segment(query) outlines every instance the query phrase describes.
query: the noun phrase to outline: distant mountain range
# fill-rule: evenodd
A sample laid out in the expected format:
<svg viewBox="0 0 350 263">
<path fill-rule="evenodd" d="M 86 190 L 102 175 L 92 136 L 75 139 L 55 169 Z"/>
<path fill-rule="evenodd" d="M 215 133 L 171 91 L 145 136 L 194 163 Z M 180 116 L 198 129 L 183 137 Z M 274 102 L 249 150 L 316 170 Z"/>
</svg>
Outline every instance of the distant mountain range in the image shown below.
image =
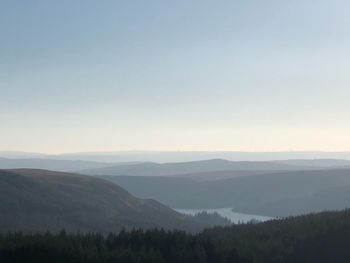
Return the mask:
<svg viewBox="0 0 350 263">
<path fill-rule="evenodd" d="M 160 175 L 180 175 L 180 174 L 217 171 L 230 170 L 246 171 L 259 170 L 282 170 L 311 169 L 315 167 L 301 166 L 280 162 L 235 162 L 223 160 L 211 160 L 177 163 L 147 163 L 141 162 L 119 163 L 108 163 L 91 161 L 50 159 L 40 158 L 8 158 L 0 157 L 0 169 L 14 169 L 18 168 L 41 169 L 53 170 L 57 171 L 76 172 L 78 171 L 85 174 L 94 175 L 145 175 L 149 176 Z M 339 163 L 345 164 L 347 162 L 345 161 L 338 160 Z"/>
<path fill-rule="evenodd" d="M 204 173 L 221 172 L 221 177 L 217 174 L 219 179 L 224 178 L 232 177 L 234 174 L 227 176 L 227 172 L 237 171 L 236 176 L 253 174 L 258 174 L 262 171 L 281 171 L 304 170 L 338 168 L 350 168 L 350 161 L 343 159 L 280 159 L 265 161 L 232 161 L 224 159 L 200 159 L 195 161 L 177 162 L 145 162 L 143 156 L 188 156 L 195 153 L 199 156 L 219 156 L 224 153 L 228 156 L 231 154 L 241 154 L 247 156 L 253 155 L 264 156 L 266 153 L 213 152 L 143 152 L 132 151 L 128 152 L 98 153 L 91 153 L 51 155 L 37 153 L 15 152 L 0 152 L 0 169 L 14 169 L 19 168 L 42 169 L 69 172 L 77 172 L 90 175 L 131 175 L 136 176 L 165 176 L 172 175 L 176 176 L 187 175 L 201 180 L 206 178 L 210 180 L 210 175 Z M 304 156 L 312 153 L 303 153 Z M 286 152 L 279 157 L 287 155 Z M 133 157 L 131 158 L 123 158 L 126 156 Z M 346 152 L 341 154 L 345 156 Z"/>
<path fill-rule="evenodd" d="M 111 164 L 96 162 L 89 161 L 71 160 L 58 160 L 52 159 L 30 158 L 25 159 L 3 158 L 0 157 L 0 169 L 14 169 L 21 168 L 38 169 L 42 169 L 60 171 L 74 171 L 84 169 L 93 169 L 102 168 Z"/>
<path fill-rule="evenodd" d="M 176 163 L 141 163 L 121 165 L 85 170 L 79 171 L 82 173 L 92 175 L 118 175 L 141 176 L 158 176 L 181 175 L 192 173 L 210 172 L 219 171 L 278 171 L 301 170 L 305 170 L 314 169 L 314 167 L 292 165 L 276 162 L 264 162 L 242 161 L 230 161 L 219 159 L 208 160 Z"/>
<path fill-rule="evenodd" d="M 224 159 L 234 161 L 266 161 L 277 160 L 300 159 L 345 159 L 350 160 L 350 152 L 332 152 L 310 151 L 261 152 L 250 152 L 228 151 L 125 151 L 103 152 L 87 152 L 79 153 L 53 154 L 33 153 L 13 151 L 0 151 L 0 157 L 11 158 L 18 158 L 22 159 L 31 158 L 47 159 L 68 160 L 78 160 L 113 163 L 118 162 L 158 162 L 162 163 L 167 162 L 186 162 L 199 160 L 218 159 Z"/>
<path fill-rule="evenodd" d="M 102 179 L 75 174 L 48 171 L 44 170 L 18 169 L 16 170 L 0 170 L 0 232 L 15 231 L 44 231 L 48 230 L 56 232 L 65 229 L 69 231 L 79 231 L 89 232 L 93 231 L 102 232 L 118 231 L 122 228 L 150 228 L 181 229 L 191 231 L 196 231 L 212 224 L 227 224 L 227 219 L 210 217 L 207 225 L 205 216 L 198 219 L 194 217 L 185 216 L 151 199 L 140 199 L 133 196 L 117 185 Z"/>
<path fill-rule="evenodd" d="M 205 173 L 220 172 L 222 175 L 216 174 L 218 179 L 223 178 L 234 177 L 231 171 L 236 171 L 236 176 L 253 174 L 258 174 L 262 171 L 284 171 L 301 170 L 324 169 L 337 167 L 346 168 L 350 168 L 350 161 L 338 159 L 304 159 L 288 160 L 266 161 L 232 161 L 221 159 L 214 159 L 185 162 L 179 162 L 161 163 L 136 161 L 132 162 L 108 162 L 81 160 L 76 155 L 63 155 L 68 159 L 62 159 L 61 156 L 53 156 L 27 153 L 7 152 L 0 152 L 0 169 L 14 169 L 19 168 L 42 169 L 69 172 L 77 172 L 90 175 L 122 175 L 145 176 L 179 176 L 189 174 L 187 175 L 201 180 L 206 178 L 211 179 L 209 174 L 205 175 Z M 230 174 L 225 174 L 228 170 Z"/>
</svg>

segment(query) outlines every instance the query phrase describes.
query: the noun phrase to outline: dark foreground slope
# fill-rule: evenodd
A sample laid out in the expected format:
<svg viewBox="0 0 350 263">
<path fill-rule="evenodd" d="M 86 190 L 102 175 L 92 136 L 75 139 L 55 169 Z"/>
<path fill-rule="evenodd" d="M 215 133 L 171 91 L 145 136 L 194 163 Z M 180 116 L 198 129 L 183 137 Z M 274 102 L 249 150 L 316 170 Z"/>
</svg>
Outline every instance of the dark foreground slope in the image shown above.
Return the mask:
<svg viewBox="0 0 350 263">
<path fill-rule="evenodd" d="M 0 262 L 57 262 L 74 263 L 87 262 L 102 262 L 137 263 L 141 262 L 160 263 L 251 263 L 255 262 L 264 263 L 341 263 L 350 262 L 350 211 L 331 212 L 273 221 L 258 224 L 238 225 L 230 227 L 209 229 L 200 234 L 192 235 L 177 231 L 167 232 L 160 230 L 152 230 L 144 231 L 138 230 L 105 236 L 99 234 L 69 235 L 62 231 L 59 235 L 43 234 L 24 235 L 20 234 L 0 235 Z"/>
<path fill-rule="evenodd" d="M 146 228 L 163 227 L 169 229 L 199 230 L 200 224 L 155 201 L 136 198 L 120 187 L 102 179 L 74 174 L 54 172 L 41 170 L 0 170 L 0 232 L 13 231 L 58 231 L 64 228 L 69 231 L 96 231 L 101 232 L 118 231 L 123 227 L 128 228 L 139 227 Z"/>
</svg>

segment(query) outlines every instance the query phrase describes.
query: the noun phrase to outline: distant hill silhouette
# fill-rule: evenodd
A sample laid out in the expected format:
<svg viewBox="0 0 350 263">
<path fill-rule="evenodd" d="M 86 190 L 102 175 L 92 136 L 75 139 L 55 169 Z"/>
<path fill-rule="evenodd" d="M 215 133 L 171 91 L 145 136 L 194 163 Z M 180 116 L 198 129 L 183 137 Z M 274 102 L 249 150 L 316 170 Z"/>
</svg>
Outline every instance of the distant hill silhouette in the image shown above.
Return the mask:
<svg viewBox="0 0 350 263">
<path fill-rule="evenodd" d="M 218 159 L 222 159 L 238 161 L 265 161 L 278 160 L 301 159 L 345 159 L 350 160 L 350 152 L 329 152 L 305 151 L 259 152 L 250 152 L 228 151 L 119 151 L 97 152 L 64 153 L 62 154 L 50 154 L 9 151 L 0 151 L 0 157 L 23 158 L 61 159 L 62 160 L 79 160 L 103 162 L 115 163 L 116 162 L 133 162 L 137 161 L 146 162 L 187 162 L 201 160 Z"/>
<path fill-rule="evenodd" d="M 325 168 L 344 167 L 349 166 L 350 168 L 350 162 L 349 160 L 339 159 L 291 159 L 289 160 L 285 160 L 275 161 L 276 163 L 292 165 L 308 167 Z"/>
<path fill-rule="evenodd" d="M 121 175 L 144 176 L 157 176 L 178 175 L 192 173 L 235 170 L 233 171 L 255 171 L 294 170 L 313 169 L 308 167 L 284 164 L 282 163 L 270 162 L 230 161 L 219 159 L 213 159 L 211 160 L 206 160 L 189 162 L 173 163 L 142 163 L 130 164 L 91 169 L 80 171 L 82 173 L 92 175 Z"/>
<path fill-rule="evenodd" d="M 0 169 L 16 169 L 21 168 L 38 169 L 42 169 L 60 171 L 65 171 L 69 172 L 84 169 L 88 169 L 101 168 L 110 165 L 110 164 L 89 161 L 71 160 L 56 160 L 52 159 L 32 158 L 19 159 L 7 158 L 0 158 Z"/>
</svg>

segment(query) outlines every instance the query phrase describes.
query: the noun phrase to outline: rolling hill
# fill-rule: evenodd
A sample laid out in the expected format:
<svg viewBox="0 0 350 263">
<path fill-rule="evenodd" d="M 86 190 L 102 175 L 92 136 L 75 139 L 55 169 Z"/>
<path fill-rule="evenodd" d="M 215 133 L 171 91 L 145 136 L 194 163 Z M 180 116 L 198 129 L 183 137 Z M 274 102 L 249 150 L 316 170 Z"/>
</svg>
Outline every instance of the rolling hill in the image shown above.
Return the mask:
<svg viewBox="0 0 350 263">
<path fill-rule="evenodd" d="M 107 181 L 97 178 L 69 173 L 54 172 L 44 170 L 19 169 L 15 170 L 0 170 L 0 231 L 44 231 L 49 230 L 55 232 L 64 228 L 68 231 L 89 231 L 104 232 L 117 231 L 123 228 L 149 228 L 160 227 L 168 229 L 180 229 L 196 231 L 205 225 L 192 218 L 185 216 L 153 200 L 136 198 L 120 187 Z"/>
<path fill-rule="evenodd" d="M 169 163 L 142 163 L 130 164 L 106 167 L 94 169 L 88 169 L 80 171 L 81 173 L 91 175 L 119 175 L 142 176 L 165 176 L 180 175 L 192 173 L 210 172 L 219 171 L 274 171 L 305 170 L 315 169 L 313 168 L 286 164 L 273 162 L 263 162 L 241 161 L 231 161 L 220 159 L 213 159 L 211 160 L 206 160 L 189 162 Z"/>
<path fill-rule="evenodd" d="M 149 198 L 153 198 L 165 204 L 175 208 L 191 208 L 195 209 L 200 208 L 223 208 L 227 207 L 232 208 L 237 212 L 256 214 L 268 216 L 284 216 L 295 215 L 326 210 L 350 208 L 350 170 L 346 169 L 335 169 L 333 170 L 319 170 L 278 172 L 210 181 L 197 181 L 192 178 L 180 177 L 147 177 L 141 176 L 137 177 L 125 176 L 104 176 L 103 178 L 117 183 L 138 197 Z"/>
</svg>

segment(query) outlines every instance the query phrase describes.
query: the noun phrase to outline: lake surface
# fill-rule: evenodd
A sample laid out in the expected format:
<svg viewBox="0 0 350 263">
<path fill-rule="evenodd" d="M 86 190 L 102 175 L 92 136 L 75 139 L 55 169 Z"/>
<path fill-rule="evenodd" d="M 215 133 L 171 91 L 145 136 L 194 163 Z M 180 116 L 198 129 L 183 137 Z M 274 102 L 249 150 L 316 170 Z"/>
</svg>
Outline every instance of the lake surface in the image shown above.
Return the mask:
<svg viewBox="0 0 350 263">
<path fill-rule="evenodd" d="M 266 221 L 273 219 L 272 217 L 263 216 L 259 215 L 255 215 L 239 213 L 233 211 L 232 208 L 221 208 L 217 209 L 173 209 L 181 213 L 189 215 L 193 215 L 197 214 L 201 212 L 213 213 L 217 212 L 220 215 L 230 220 L 234 223 L 246 223 L 252 220 L 256 220 L 261 222 Z"/>
</svg>

